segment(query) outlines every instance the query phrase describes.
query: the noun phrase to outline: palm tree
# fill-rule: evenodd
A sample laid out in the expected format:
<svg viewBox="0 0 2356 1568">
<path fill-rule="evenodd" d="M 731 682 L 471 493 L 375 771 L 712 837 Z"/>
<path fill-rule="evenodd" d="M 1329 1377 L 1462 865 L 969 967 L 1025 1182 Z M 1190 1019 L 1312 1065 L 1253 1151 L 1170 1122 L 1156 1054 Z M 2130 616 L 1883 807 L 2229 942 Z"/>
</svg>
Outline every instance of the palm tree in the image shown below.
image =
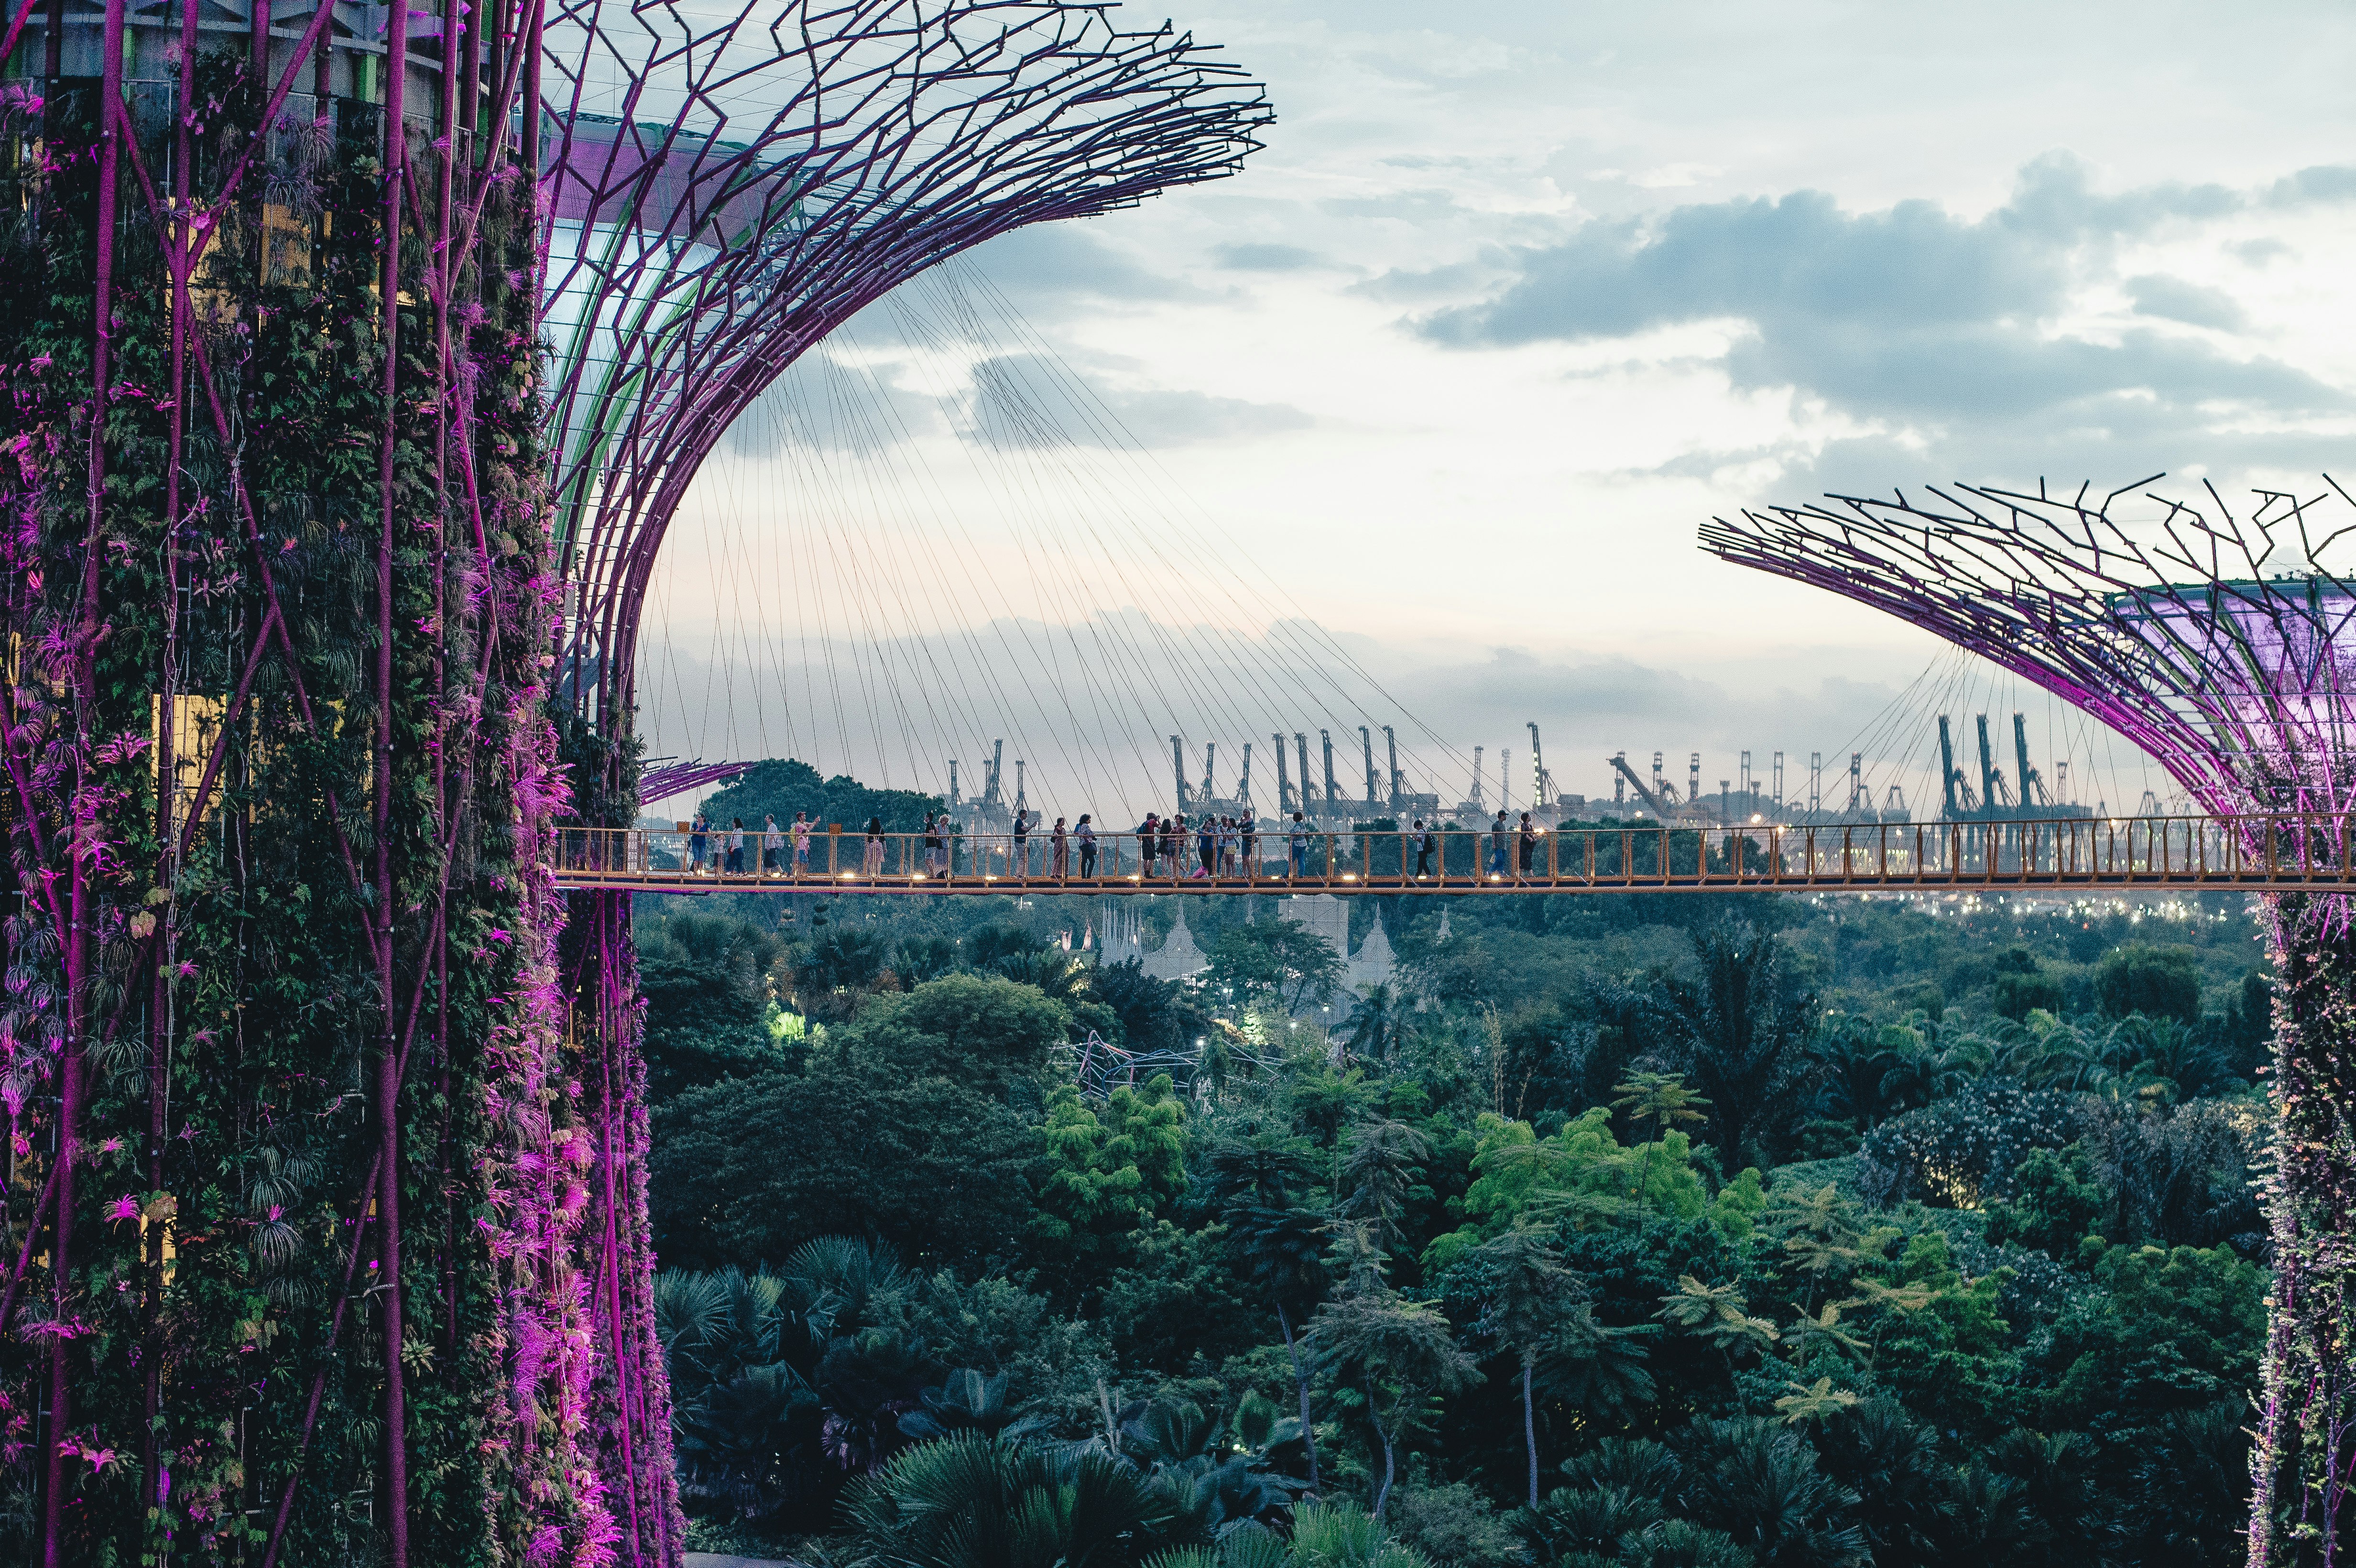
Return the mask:
<svg viewBox="0 0 2356 1568">
<path fill-rule="evenodd" d="M 1457 1346 L 1446 1317 L 1436 1305 L 1407 1298 L 1382 1281 L 1377 1264 L 1355 1267 L 1351 1290 L 1320 1307 L 1305 1338 L 1314 1360 L 1332 1375 L 1357 1383 L 1366 1394 L 1368 1417 L 1382 1448 L 1385 1465 L 1373 1499 L 1372 1515 L 1380 1520 L 1397 1475 L 1397 1444 L 1434 1395 L 1455 1393 L 1481 1378 L 1473 1360 Z"/>
<path fill-rule="evenodd" d="M 1368 1219 L 1376 1224 L 1380 1241 L 1389 1247 L 1403 1247 L 1407 1239 L 1401 1221 L 1424 1162 L 1430 1157 L 1430 1144 L 1424 1134 L 1408 1123 L 1377 1116 L 1357 1124 L 1349 1134 L 1344 1158 L 1336 1187 L 1343 1198 L 1336 1211 L 1345 1216 Z"/>
<path fill-rule="evenodd" d="M 1732 1381 L 1734 1349 L 1748 1349 L 1762 1352 L 1781 1338 L 1772 1320 L 1750 1316 L 1742 1293 L 1734 1285 L 1707 1285 L 1691 1275 L 1680 1275 L 1677 1293 L 1659 1297 L 1662 1304 L 1655 1316 L 1709 1342 L 1719 1350 Z"/>
<path fill-rule="evenodd" d="M 1709 1102 L 1688 1088 L 1678 1075 L 1650 1071 L 1635 1072 L 1628 1081 L 1615 1086 L 1614 1108 L 1622 1111 L 1633 1123 L 1654 1122 L 1656 1137 L 1645 1145 L 1635 1191 L 1640 1208 L 1646 1208 L 1644 1187 L 1649 1179 L 1651 1149 L 1681 1122 L 1704 1122 Z"/>
<path fill-rule="evenodd" d="M 1820 1343 L 1854 1360 L 1868 1360 L 1869 1347 L 1862 1338 L 1838 1326 L 1844 1309 L 1861 1304 L 1856 1300 L 1828 1302 L 1815 1314 L 1801 1313 L 1794 1320 L 1788 1338 L 1797 1349 L 1797 1360 L 1804 1363 L 1809 1349 Z"/>
<path fill-rule="evenodd" d="M 1584 1283 L 1564 1264 L 1560 1248 L 1542 1232 L 1515 1228 L 1476 1248 L 1469 1259 L 1481 1268 L 1485 1285 L 1484 1327 L 1519 1359 L 1527 1474 L 1527 1502 L 1534 1509 L 1538 1504 L 1538 1461 L 1536 1443 L 1534 1385 L 1535 1371 L 1548 1344 L 1559 1336 L 1588 1293 Z"/>
<path fill-rule="evenodd" d="M 852 1539 L 847 1560 L 851 1568 L 1023 1568 L 1037 1563 L 1076 1568 L 1133 1560 L 1140 1552 L 1163 1543 L 1175 1513 L 1167 1496 L 1141 1472 L 1106 1451 L 1085 1445 L 1061 1449 L 1030 1446 L 969 1432 L 906 1449 L 863 1479 L 844 1500 Z"/>
<path fill-rule="evenodd" d="M 1852 1218 L 1856 1206 L 1829 1181 L 1817 1188 L 1785 1190 L 1789 1184 L 1779 1184 L 1776 1197 L 1759 1219 L 1762 1229 L 1783 1232 L 1782 1248 L 1793 1263 L 1811 1276 L 1806 1309 L 1813 1311 L 1826 1279 L 1861 1262 L 1866 1253 L 1865 1240 Z"/>
<path fill-rule="evenodd" d="M 1344 1043 L 1352 1053 L 1360 1058 L 1387 1062 L 1409 1035 L 1408 1015 L 1402 997 L 1388 983 L 1379 983 L 1362 987 L 1351 1020 L 1351 1030 Z"/>
<path fill-rule="evenodd" d="M 1306 1504 L 1294 1512 L 1290 1539 L 1251 1523 L 1224 1534 L 1215 1547 L 1183 1547 L 1150 1559 L 1144 1568 L 1433 1568 L 1422 1553 L 1389 1537 L 1382 1520 L 1352 1501 L 1332 1504 Z"/>
<path fill-rule="evenodd" d="M 1596 1322 L 1591 1303 L 1580 1302 L 1541 1349 L 1537 1381 L 1547 1391 L 1567 1400 L 1590 1416 L 1622 1417 L 1655 1399 L 1655 1381 L 1644 1364 L 1649 1357 L 1643 1340 L 1662 1331 L 1656 1323 L 1615 1328 Z"/>
<path fill-rule="evenodd" d="M 1802 1054 L 1815 1032 L 1819 1009 L 1814 994 L 1793 991 L 1784 975 L 1785 946 L 1780 939 L 1739 923 L 1693 933 L 1697 973 L 1692 979 L 1674 975 L 1663 978 L 1653 1011 L 1695 1084 L 1712 1104 L 1713 1136 L 1725 1169 L 1735 1170 L 1743 1163 L 1744 1147 L 1790 1107 L 1802 1091 Z"/>
<path fill-rule="evenodd" d="M 1231 1142 L 1214 1150 L 1209 1159 L 1211 1190 L 1227 1227 L 1230 1253 L 1245 1278 L 1273 1305 L 1295 1379 L 1312 1497 L 1323 1489 L 1311 1410 L 1310 1377 L 1293 1330 L 1293 1316 L 1312 1311 L 1331 1285 L 1324 1262 L 1328 1225 L 1324 1215 L 1292 1201 L 1292 1188 L 1312 1179 L 1317 1168 L 1316 1153 L 1304 1140 L 1264 1132 L 1251 1138 Z"/>
<path fill-rule="evenodd" d="M 1773 1401 L 1773 1408 L 1788 1425 L 1797 1425 L 1805 1421 L 1826 1419 L 1854 1408 L 1858 1403 L 1858 1396 L 1851 1392 L 1833 1389 L 1830 1376 L 1819 1378 L 1812 1386 L 1794 1381 L 1785 1383 L 1786 1388 L 1792 1392 Z"/>
</svg>

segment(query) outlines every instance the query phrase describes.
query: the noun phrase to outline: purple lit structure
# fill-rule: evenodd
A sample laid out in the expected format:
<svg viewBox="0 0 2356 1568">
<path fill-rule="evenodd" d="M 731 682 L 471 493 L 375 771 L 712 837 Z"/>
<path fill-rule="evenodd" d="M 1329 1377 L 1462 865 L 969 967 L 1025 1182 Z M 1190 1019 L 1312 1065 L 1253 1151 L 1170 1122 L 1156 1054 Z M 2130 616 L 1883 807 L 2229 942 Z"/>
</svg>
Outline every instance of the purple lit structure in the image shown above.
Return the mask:
<svg viewBox="0 0 2356 1568">
<path fill-rule="evenodd" d="M 2154 496 L 2146 481 L 2109 494 L 2017 493 L 1968 486 L 1754 511 L 1706 525 L 1701 542 L 1711 553 L 1881 608 L 2030 680 L 2131 739 L 2252 848 L 2348 868 L 2356 785 L 2356 588 L 2319 564 L 2325 551 L 2356 528 L 2356 507 L 2334 481 L 2311 498 L 2264 490 L 2247 517 L 2235 517 L 2211 488 L 2196 504 Z M 2268 894 L 2276 979 L 2272 1096 L 2280 1119 L 2275 1168 L 2267 1184 L 2276 1280 L 2254 1462 L 2249 1558 L 2254 1568 L 2290 1559 L 2283 1521 L 2295 1518 L 2333 1542 L 2356 1449 L 2356 1369 L 2349 1337 L 2356 1288 L 2356 926 L 2345 894 Z"/>
<path fill-rule="evenodd" d="M 645 1226 L 643 1113 L 626 901 L 561 899 L 548 869 L 565 822 L 627 817 L 627 665 L 636 606 L 662 525 L 725 421 L 825 329 L 930 261 L 1022 223 L 1098 210 L 1231 167 L 1265 109 L 1180 37 L 1118 33 L 1097 7 L 1030 0 L 787 4 L 781 12 L 513 1 L 0 0 L 0 276 L 42 281 L 0 300 L 0 1081 L 9 1203 L 0 1212 L 0 1555 L 13 1561 L 673 1563 L 682 1546 Z"/>
<path fill-rule="evenodd" d="M 1173 30 L 1120 32 L 1106 5 L 1037 0 L 805 0 L 783 18 L 641 1 L 624 16 L 595 0 L 552 0 L 546 20 L 545 335 L 555 352 L 549 391 L 554 562 L 564 582 L 556 688 L 577 821 L 626 827 L 641 802 L 727 777 L 720 768 L 636 775 L 632 733 L 638 621 L 658 551 L 699 467 L 731 422 L 801 355 L 862 308 L 933 263 L 1023 225 L 1108 212 L 1165 188 L 1232 173 L 1269 116 L 1259 89 Z M 652 1336 L 651 1253 L 644 1193 L 648 1138 L 628 894 L 575 893 L 559 961 L 572 1038 L 582 1043 L 587 1103 L 603 1138 L 583 1230 L 600 1301 L 599 1348 L 617 1373 L 618 1417 L 600 1430 L 595 1456 L 607 1490 L 637 1499 L 643 1518 L 676 1516 L 668 1457 L 662 1363 Z"/>
<path fill-rule="evenodd" d="M 638 619 L 657 551 L 701 464 L 735 417 L 795 360 L 853 315 L 926 266 L 1029 223 L 1103 214 L 1165 188 L 1232 174 L 1269 115 L 1258 89 L 1173 29 L 1121 33 L 1102 5 L 1046 0 L 877 0 L 806 5 L 798 27 L 746 27 L 734 11 L 640 4 L 624 30 L 592 0 L 564 0 L 551 11 L 549 324 L 559 355 L 552 389 L 559 551 L 572 594 L 562 662 L 574 705 L 604 735 L 627 730 Z"/>
</svg>

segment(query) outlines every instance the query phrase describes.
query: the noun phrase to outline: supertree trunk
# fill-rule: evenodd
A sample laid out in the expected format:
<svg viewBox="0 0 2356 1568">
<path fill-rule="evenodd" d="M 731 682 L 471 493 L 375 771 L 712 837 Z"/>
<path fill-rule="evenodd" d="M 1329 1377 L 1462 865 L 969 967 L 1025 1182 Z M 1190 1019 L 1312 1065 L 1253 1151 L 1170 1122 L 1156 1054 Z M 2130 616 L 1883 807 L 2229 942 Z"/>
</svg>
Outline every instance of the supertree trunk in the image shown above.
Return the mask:
<svg viewBox="0 0 2356 1568">
<path fill-rule="evenodd" d="M 2351 497 L 2329 479 L 2314 497 L 2262 490 L 2247 516 L 2236 517 L 2211 489 L 2196 504 L 2150 493 L 2148 479 L 2105 495 L 1962 486 L 1749 512 L 1703 528 L 1704 547 L 1725 558 L 1873 604 L 2015 672 L 2104 722 L 2143 751 L 2215 817 L 2249 859 L 2345 870 L 2356 810 L 2356 586 L 2327 561 L 2353 529 Z M 2265 1181 L 2275 1275 L 2253 1457 L 2248 1560 L 2254 1568 L 2296 1560 L 2308 1547 L 2326 1563 L 2338 1556 L 2341 1505 L 2356 1467 L 2356 1343 L 2351 1343 L 2351 1285 L 2356 1283 L 2356 940 L 2345 895 L 2277 894 L 2270 909 L 2276 973 L 2273 1166 Z"/>
<path fill-rule="evenodd" d="M 498 128 L 537 118 L 516 62 L 531 17 L 505 5 L 487 29 L 461 27 L 461 5 L 394 13 L 381 47 L 332 43 L 326 8 L 285 29 L 256 5 L 252 37 L 206 53 L 194 2 L 134 30 L 120 0 L 89 37 L 63 37 L 53 10 L 46 79 L 0 89 L 7 278 L 30 282 L 0 305 L 0 791 L 13 886 L 0 1061 L 14 1185 L 0 1296 L 0 1551 L 39 1563 L 607 1561 L 617 1532 L 591 1453 L 594 1310 L 578 1259 L 594 1144 L 563 1033 L 552 829 L 566 800 L 549 706 L 556 590 L 537 347 L 538 204 Z M 30 8 L 11 8 L 7 56 Z"/>
<path fill-rule="evenodd" d="M 2340 1510 L 2351 1481 L 2351 1433 L 2356 1431 L 2356 1391 L 2349 1382 L 2356 1301 L 2356 941 L 2342 898 L 2289 893 L 2270 900 L 2276 1035 L 2269 1094 L 2277 1118 L 2273 1165 L 2265 1182 L 2275 1272 L 2260 1403 L 2249 1536 L 2252 1564 L 2287 1560 L 2302 1538 L 2330 1563 L 2336 1557 Z M 2279 1491 L 2287 1483 L 2298 1504 L 2286 1530 L 2276 1518 Z"/>
</svg>

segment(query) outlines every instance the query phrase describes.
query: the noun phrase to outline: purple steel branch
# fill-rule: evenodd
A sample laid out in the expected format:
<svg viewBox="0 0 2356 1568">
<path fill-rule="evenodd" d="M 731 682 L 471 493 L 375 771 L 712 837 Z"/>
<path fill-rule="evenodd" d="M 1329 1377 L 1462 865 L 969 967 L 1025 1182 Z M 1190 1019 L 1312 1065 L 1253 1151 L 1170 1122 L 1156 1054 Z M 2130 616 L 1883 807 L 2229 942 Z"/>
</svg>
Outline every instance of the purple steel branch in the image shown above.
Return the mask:
<svg viewBox="0 0 2356 1568">
<path fill-rule="evenodd" d="M 586 672 L 575 699 L 609 734 L 626 727 L 639 612 L 664 534 L 700 464 L 732 421 L 798 356 L 862 308 L 937 261 L 1024 224 L 1104 213 L 1167 188 L 1232 173 L 1270 116 L 1258 90 L 1175 31 L 1118 32 L 1099 6 L 1040 0 L 883 0 L 800 5 L 757 28 L 733 16 L 701 29 L 680 6 L 639 3 L 628 12 L 648 52 L 619 63 L 629 85 L 617 100 L 591 101 L 625 28 L 602 0 L 560 0 L 550 15 L 551 64 L 566 80 L 550 187 L 553 219 L 577 236 L 575 255 L 550 260 L 548 298 L 578 312 L 584 341 L 552 386 L 565 571 L 581 594 L 566 630 L 565 667 Z"/>
</svg>

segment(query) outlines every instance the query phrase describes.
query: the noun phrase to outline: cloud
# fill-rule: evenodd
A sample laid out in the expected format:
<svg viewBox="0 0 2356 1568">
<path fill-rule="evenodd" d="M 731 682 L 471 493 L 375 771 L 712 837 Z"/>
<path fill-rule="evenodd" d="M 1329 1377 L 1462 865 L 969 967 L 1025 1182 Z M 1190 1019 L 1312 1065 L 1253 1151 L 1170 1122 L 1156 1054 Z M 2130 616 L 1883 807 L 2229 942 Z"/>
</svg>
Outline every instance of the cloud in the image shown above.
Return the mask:
<svg viewBox="0 0 2356 1568">
<path fill-rule="evenodd" d="M 722 440 L 724 448 L 744 455 L 763 456 L 791 449 L 870 455 L 946 428 L 938 399 L 902 389 L 895 381 L 899 365 L 847 365 L 821 349 L 795 362 L 729 426 Z"/>
<path fill-rule="evenodd" d="M 995 448 L 1045 450 L 1066 446 L 1118 447 L 1132 442 L 1152 450 L 1212 441 L 1241 441 L 1309 426 L 1312 416 L 1288 405 L 1260 403 L 1183 389 L 1104 387 L 1062 361 L 1030 353 L 992 356 L 975 364 L 961 427 L 968 438 Z"/>
<path fill-rule="evenodd" d="M 2126 279 L 2125 284 L 2137 313 L 2223 331 L 2238 331 L 2246 325 L 2246 315 L 2238 304 L 2225 292 L 2166 275 L 2147 274 Z"/>
<path fill-rule="evenodd" d="M 1099 313 L 1106 305 L 1131 305 L 1189 297 L 1196 293 L 1178 278 L 1143 267 L 1121 251 L 1089 233 L 1085 221 L 1070 220 L 1033 224 L 985 242 L 970 252 L 970 263 L 1033 321 L 1058 321 L 1076 315 Z"/>
<path fill-rule="evenodd" d="M 1327 265 L 1324 258 L 1317 252 L 1298 247 L 1275 243 L 1221 244 L 1214 249 L 1213 256 L 1216 264 L 1232 270 L 1265 272 L 1298 271 Z"/>
<path fill-rule="evenodd" d="M 2027 166 L 2007 205 L 1969 220 L 1923 200 L 1860 214 L 1817 192 L 1679 206 L 1657 216 L 1590 221 L 1555 243 L 1505 253 L 1510 272 L 1483 300 L 1433 311 L 1410 325 L 1428 340 L 1467 348 L 1622 338 L 1673 325 L 1719 320 L 1734 325 L 1721 364 L 1735 391 L 1790 389 L 1802 402 L 1876 432 L 1814 451 L 1725 454 L 1728 467 L 1772 456 L 1784 470 L 1847 471 L 1838 453 L 1908 454 L 1896 475 L 1986 475 L 1994 460 L 2063 460 L 2064 472 L 2150 471 L 2269 448 L 2304 453 L 2320 438 L 2267 436 L 2349 414 L 2350 395 L 2281 360 L 2178 330 L 2175 324 L 2234 333 L 2245 318 L 2228 293 L 2154 273 L 2122 283 L 2147 325 L 2089 334 L 2062 329 L 2078 296 L 2120 243 L 2290 200 L 2338 200 L 2356 188 L 2335 170 L 2313 170 L 2256 196 L 2213 186 L 2158 185 L 2110 195 L 2091 191 L 2081 165 L 2053 156 Z M 1391 278 L 1365 286 L 1407 293 L 1421 278 Z"/>
</svg>

